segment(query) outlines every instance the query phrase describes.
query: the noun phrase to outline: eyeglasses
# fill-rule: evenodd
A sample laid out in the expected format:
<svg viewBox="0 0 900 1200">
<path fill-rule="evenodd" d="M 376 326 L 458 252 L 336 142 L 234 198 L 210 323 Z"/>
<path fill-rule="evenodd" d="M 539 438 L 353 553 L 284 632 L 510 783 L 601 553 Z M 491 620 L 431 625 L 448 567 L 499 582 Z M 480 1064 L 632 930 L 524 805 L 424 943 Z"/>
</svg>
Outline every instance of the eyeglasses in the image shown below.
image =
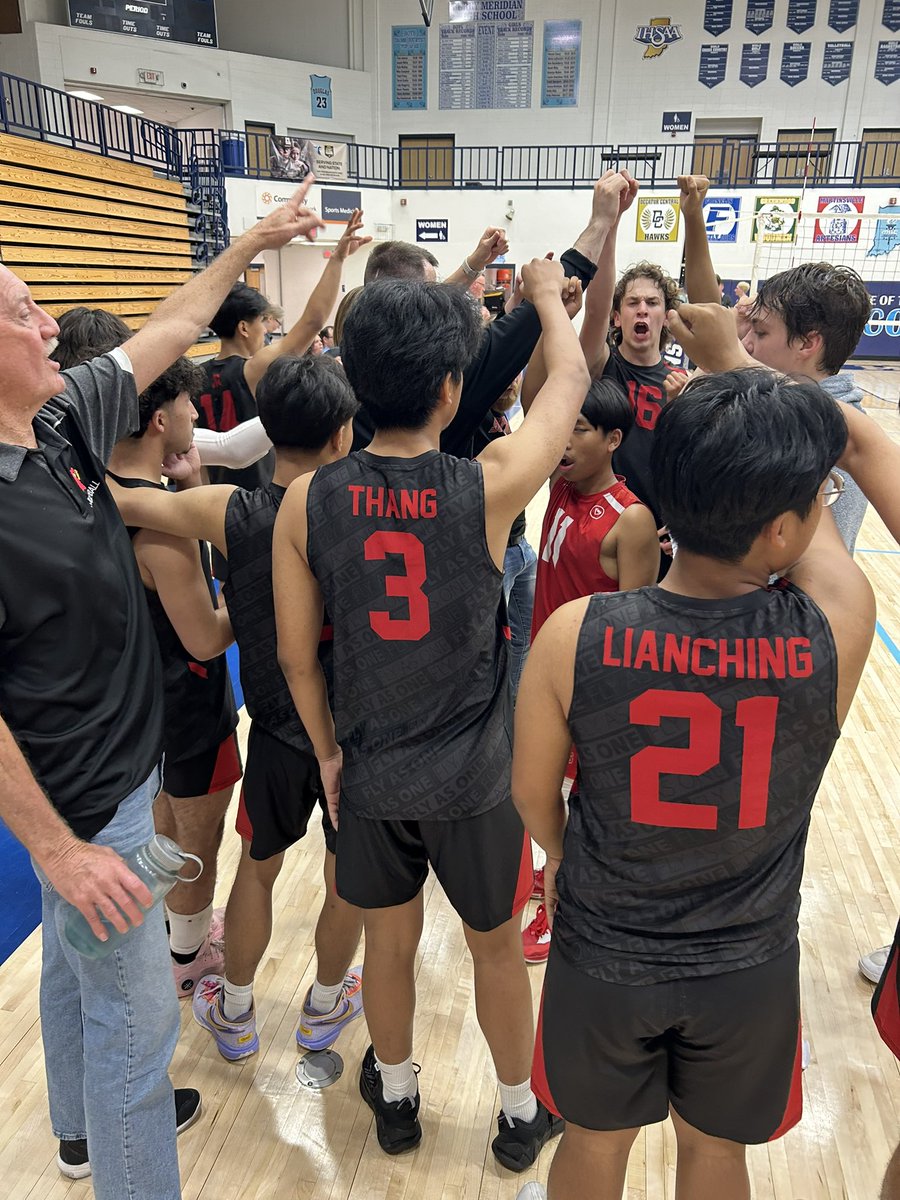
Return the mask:
<svg viewBox="0 0 900 1200">
<path fill-rule="evenodd" d="M 821 501 L 823 507 L 829 507 L 833 505 L 843 493 L 845 485 L 845 480 L 837 471 L 831 471 L 828 476 L 823 490 L 818 493 L 818 497 Z"/>
</svg>

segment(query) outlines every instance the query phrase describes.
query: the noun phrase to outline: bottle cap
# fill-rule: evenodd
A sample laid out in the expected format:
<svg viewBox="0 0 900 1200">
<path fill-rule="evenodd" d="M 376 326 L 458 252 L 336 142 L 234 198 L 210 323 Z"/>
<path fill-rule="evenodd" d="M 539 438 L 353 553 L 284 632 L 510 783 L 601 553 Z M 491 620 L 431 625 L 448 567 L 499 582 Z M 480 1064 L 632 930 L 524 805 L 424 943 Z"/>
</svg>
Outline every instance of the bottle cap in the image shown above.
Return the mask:
<svg viewBox="0 0 900 1200">
<path fill-rule="evenodd" d="M 167 872 L 176 874 L 181 870 L 187 859 L 185 854 L 173 839 L 157 833 L 146 846 L 146 853 L 156 867 Z"/>
</svg>

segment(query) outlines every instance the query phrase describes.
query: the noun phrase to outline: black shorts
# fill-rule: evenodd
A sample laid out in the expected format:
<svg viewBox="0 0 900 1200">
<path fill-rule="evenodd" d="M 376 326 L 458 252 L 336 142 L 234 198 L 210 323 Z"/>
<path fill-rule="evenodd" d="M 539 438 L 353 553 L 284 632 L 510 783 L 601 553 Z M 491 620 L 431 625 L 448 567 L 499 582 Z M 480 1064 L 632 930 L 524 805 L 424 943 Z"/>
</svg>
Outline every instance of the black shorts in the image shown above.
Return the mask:
<svg viewBox="0 0 900 1200">
<path fill-rule="evenodd" d="M 241 779 L 242 767 L 236 730 L 220 743 L 192 757 L 175 762 L 165 761 L 164 769 L 163 790 L 173 798 L 203 797 L 230 788 Z"/>
<path fill-rule="evenodd" d="M 614 1130 L 639 1127 L 665 1120 L 670 1104 L 685 1121 L 707 1135 L 747 1144 L 765 1143 L 785 1134 L 802 1116 L 799 945 L 765 964 L 726 974 L 641 986 L 605 983 L 574 968 L 553 942 L 545 979 L 531 1084 L 539 1098 L 567 1121 L 587 1129 Z"/>
<path fill-rule="evenodd" d="M 900 955 L 900 923 L 898 923 L 893 943 L 880 980 L 872 999 L 872 1012 L 878 1032 L 895 1056 L 900 1058 L 900 976 L 898 970 Z"/>
<path fill-rule="evenodd" d="M 510 798 L 486 813 L 460 820 L 406 821 L 361 818 L 342 807 L 339 822 L 336 882 L 338 894 L 348 902 L 364 909 L 393 907 L 411 901 L 424 886 L 430 863 L 449 901 L 462 920 L 473 929 L 485 933 L 507 922 L 526 905 L 533 887 L 531 843 Z"/>
<path fill-rule="evenodd" d="M 291 746 L 270 734 L 252 721 L 248 738 L 247 759 L 235 828 L 239 835 L 250 844 L 250 857 L 261 862 L 282 852 L 305 835 L 311 815 L 318 803 L 323 813 L 322 822 L 327 850 L 334 852 L 336 835 L 328 815 L 317 762 L 313 755 Z"/>
</svg>

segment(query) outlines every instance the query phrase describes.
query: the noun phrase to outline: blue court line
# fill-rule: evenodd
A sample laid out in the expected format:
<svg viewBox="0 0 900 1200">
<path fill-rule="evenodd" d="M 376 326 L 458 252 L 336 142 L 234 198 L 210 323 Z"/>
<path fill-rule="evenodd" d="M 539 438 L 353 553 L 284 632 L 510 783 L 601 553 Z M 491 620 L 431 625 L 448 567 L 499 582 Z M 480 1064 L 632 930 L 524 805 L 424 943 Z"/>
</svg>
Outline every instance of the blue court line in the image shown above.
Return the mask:
<svg viewBox="0 0 900 1200">
<path fill-rule="evenodd" d="M 900 554 L 900 550 L 896 549 L 882 549 L 862 548 L 856 547 L 853 553 L 856 553 L 890 555 L 896 555 Z"/>
<path fill-rule="evenodd" d="M 900 665 L 900 649 L 892 639 L 879 621 L 876 621 L 876 631 L 879 636 L 896 663 Z"/>
</svg>

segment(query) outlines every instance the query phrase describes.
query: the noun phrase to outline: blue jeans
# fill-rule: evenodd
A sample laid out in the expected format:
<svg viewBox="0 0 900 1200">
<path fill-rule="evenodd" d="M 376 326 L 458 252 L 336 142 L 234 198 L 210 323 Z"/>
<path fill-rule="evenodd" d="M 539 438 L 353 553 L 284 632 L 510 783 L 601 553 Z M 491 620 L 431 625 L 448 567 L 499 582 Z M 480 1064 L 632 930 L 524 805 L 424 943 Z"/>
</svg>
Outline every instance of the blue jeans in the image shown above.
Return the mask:
<svg viewBox="0 0 900 1200">
<path fill-rule="evenodd" d="M 521 674 L 529 649 L 537 564 L 537 555 L 524 536 L 518 542 L 508 547 L 505 554 L 503 588 L 508 612 L 511 635 L 510 648 L 510 679 L 514 698 L 517 694 Z"/>
<path fill-rule="evenodd" d="M 181 1193 L 177 1155 L 173 1089 L 167 1073 L 179 1033 L 180 1019 L 161 904 L 152 909 L 116 951 L 96 961 L 80 956 L 65 939 L 63 930 L 70 908 L 39 873 L 42 884 L 43 952 L 40 1005 L 51 1123 L 55 1137 L 68 1140 L 87 1138 L 95 1200 L 179 1200 Z M 112 821 L 92 840 L 124 855 L 150 840 L 154 832 L 152 804 L 162 784 L 159 768 L 121 803 Z"/>
</svg>

